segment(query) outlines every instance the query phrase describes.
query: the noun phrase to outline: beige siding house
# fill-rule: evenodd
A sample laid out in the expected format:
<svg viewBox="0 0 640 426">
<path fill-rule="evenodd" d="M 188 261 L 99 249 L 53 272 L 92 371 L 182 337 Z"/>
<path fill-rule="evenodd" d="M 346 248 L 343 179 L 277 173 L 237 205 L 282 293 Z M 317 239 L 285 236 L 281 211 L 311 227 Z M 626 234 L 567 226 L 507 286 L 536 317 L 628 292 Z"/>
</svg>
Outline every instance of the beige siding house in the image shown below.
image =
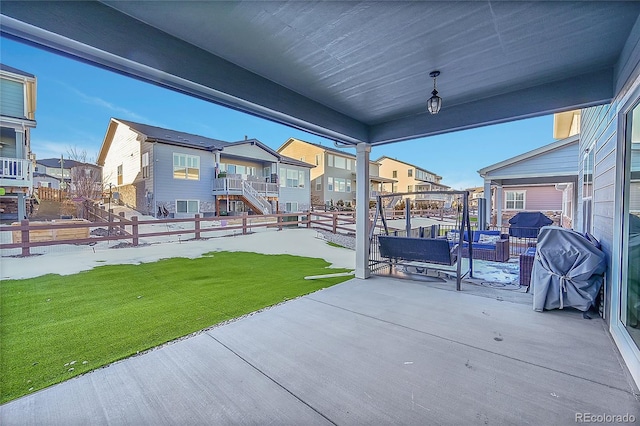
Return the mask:
<svg viewBox="0 0 640 426">
<path fill-rule="evenodd" d="M 312 204 L 318 206 L 339 206 L 350 207 L 355 206 L 356 156 L 338 149 L 293 138 L 289 138 L 277 151 L 281 154 L 297 160 L 310 163 L 315 166 L 311 171 L 311 194 Z M 390 186 L 396 181 L 379 176 L 379 169 L 380 165 L 376 162 L 370 162 L 370 195 L 372 199 L 384 190 L 384 184 Z"/>
</svg>

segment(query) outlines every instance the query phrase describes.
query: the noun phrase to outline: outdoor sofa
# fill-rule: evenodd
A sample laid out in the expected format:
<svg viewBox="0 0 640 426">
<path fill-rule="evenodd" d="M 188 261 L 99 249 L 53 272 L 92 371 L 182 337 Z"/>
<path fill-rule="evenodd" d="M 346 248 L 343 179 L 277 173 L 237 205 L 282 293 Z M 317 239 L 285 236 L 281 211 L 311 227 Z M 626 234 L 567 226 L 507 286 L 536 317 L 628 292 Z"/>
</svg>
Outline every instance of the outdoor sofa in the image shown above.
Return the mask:
<svg viewBox="0 0 640 426">
<path fill-rule="evenodd" d="M 507 262 L 509 259 L 509 236 L 506 234 L 502 234 L 497 230 L 479 230 L 477 231 L 472 231 L 472 241 L 473 259 L 501 262 Z M 469 250 L 468 235 L 465 230 L 463 246 L 462 256 L 468 258 L 469 256 Z M 447 234 L 447 238 L 452 246 L 457 243 L 459 239 L 457 231 L 451 231 Z"/>
</svg>

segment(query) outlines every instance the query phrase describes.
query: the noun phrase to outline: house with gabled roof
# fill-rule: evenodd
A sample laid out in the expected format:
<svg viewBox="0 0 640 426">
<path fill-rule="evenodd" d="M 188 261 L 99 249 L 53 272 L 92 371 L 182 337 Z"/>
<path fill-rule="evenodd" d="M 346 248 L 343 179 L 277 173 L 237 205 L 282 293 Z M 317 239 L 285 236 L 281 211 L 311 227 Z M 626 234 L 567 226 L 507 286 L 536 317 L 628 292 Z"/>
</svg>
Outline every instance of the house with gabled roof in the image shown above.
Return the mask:
<svg viewBox="0 0 640 426">
<path fill-rule="evenodd" d="M 310 204 L 309 170 L 314 166 L 279 154 L 258 140 L 250 139 L 234 142 L 228 142 L 174 130 L 113 118 L 109 123 L 96 163 L 102 166 L 105 183 L 114 191 L 118 191 L 120 201 L 144 213 L 158 216 L 191 217 L 196 214 L 207 215 L 248 213 L 265 214 L 279 211 L 308 209 Z"/>
<path fill-rule="evenodd" d="M 102 190 L 102 171 L 100 167 L 94 164 L 68 159 L 60 158 L 54 158 L 40 159 L 36 160 L 34 172 L 34 187 L 48 187 L 56 189 L 69 189 L 73 190 L 77 183 L 81 174 L 82 176 L 82 182 L 93 181 L 99 194 Z"/>
<path fill-rule="evenodd" d="M 449 191 L 450 187 L 441 183 L 442 177 L 431 171 L 407 162 L 386 156 L 382 156 L 375 161 L 380 165 L 379 167 L 380 175 L 394 180 L 393 186 L 387 189 L 394 193 L 406 193 L 426 191 Z M 430 194 L 410 194 L 402 198 L 409 198 L 417 202 L 443 204 L 450 201 L 447 197 L 437 196 Z"/>
<path fill-rule="evenodd" d="M 500 226 L 507 224 L 508 219 L 521 211 L 541 211 L 554 220 L 555 224 L 570 227 L 576 214 L 576 208 L 578 173 L 578 159 L 579 135 L 575 134 L 565 138 L 483 168 L 478 171 L 485 183 L 484 188 L 485 198 L 490 199 L 485 194 L 493 194 L 491 203 L 487 203 L 487 218 L 493 217 L 492 222 Z"/>
<path fill-rule="evenodd" d="M 355 206 L 356 156 L 340 149 L 294 138 L 289 138 L 276 152 L 315 165 L 311 172 L 311 179 L 312 183 L 311 194 L 314 205 L 322 205 L 326 206 L 343 204 L 347 206 Z M 395 180 L 386 178 L 380 175 L 379 169 L 380 165 L 374 161 L 369 162 L 370 196 L 372 200 L 378 195 L 386 192 L 385 184 L 390 189 Z"/>
</svg>

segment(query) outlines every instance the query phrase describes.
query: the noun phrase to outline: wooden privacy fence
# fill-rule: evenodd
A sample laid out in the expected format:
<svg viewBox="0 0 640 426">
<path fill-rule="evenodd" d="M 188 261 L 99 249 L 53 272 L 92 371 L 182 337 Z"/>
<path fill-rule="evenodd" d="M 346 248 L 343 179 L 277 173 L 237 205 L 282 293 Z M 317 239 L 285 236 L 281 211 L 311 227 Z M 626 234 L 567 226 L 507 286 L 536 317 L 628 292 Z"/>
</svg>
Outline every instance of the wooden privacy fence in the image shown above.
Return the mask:
<svg viewBox="0 0 640 426">
<path fill-rule="evenodd" d="M 11 226 L 0 227 L 0 232 L 12 232 L 14 237 L 11 243 L 0 244 L 0 250 L 21 249 L 21 256 L 31 256 L 31 248 L 67 244 L 93 244 L 104 241 L 119 240 L 127 240 L 134 246 L 138 246 L 141 238 L 191 234 L 194 239 L 206 238 L 207 233 L 218 231 L 239 231 L 245 235 L 258 228 L 276 228 L 281 231 L 284 227 L 300 227 L 325 229 L 335 233 L 339 231 L 355 233 L 355 212 L 323 212 L 287 213 L 253 216 L 230 217 L 226 216 L 203 218 L 198 215 L 194 218 L 150 220 L 141 221 L 135 216 L 128 220 L 111 212 L 105 212 L 108 220 L 97 223 L 82 221 L 64 221 L 53 224 L 24 220 Z M 192 228 L 171 229 L 167 225 L 167 230 L 160 231 L 154 230 L 146 232 L 140 230 L 141 225 L 173 224 L 189 224 L 193 224 Z M 109 232 L 103 236 L 85 237 L 88 233 L 88 228 L 106 226 L 110 229 L 117 229 L 121 232 Z M 46 234 L 53 231 L 58 235 L 74 235 L 74 238 L 62 239 L 44 239 L 35 236 Z M 219 222 L 218 226 L 202 227 L 203 223 L 214 222 Z M 81 231 L 61 233 L 61 229 Z"/>
<path fill-rule="evenodd" d="M 69 198 L 69 193 L 66 191 L 54 188 L 46 187 L 38 187 L 37 192 L 38 198 L 41 200 L 58 201 L 62 201 Z"/>
</svg>

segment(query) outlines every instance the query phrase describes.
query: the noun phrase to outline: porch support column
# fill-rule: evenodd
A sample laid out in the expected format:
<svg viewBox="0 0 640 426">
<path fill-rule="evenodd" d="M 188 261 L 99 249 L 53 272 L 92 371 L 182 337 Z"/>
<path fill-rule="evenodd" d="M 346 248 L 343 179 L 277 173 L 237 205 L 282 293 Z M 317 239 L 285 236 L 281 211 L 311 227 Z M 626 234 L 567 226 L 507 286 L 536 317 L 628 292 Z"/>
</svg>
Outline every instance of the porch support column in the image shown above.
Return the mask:
<svg viewBox="0 0 640 426">
<path fill-rule="evenodd" d="M 215 155 L 213 169 L 213 178 L 216 179 L 218 178 L 218 173 L 220 173 L 220 151 L 217 151 L 213 154 Z M 213 211 L 215 216 L 220 216 L 220 204 L 218 200 L 218 196 L 214 194 L 213 199 Z M 211 189 L 215 188 L 215 180 L 213 186 Z"/>
<path fill-rule="evenodd" d="M 486 201 L 485 206 L 486 216 L 486 220 L 490 225 L 491 221 L 492 206 L 491 187 L 491 180 L 486 179 L 484 183 L 484 197 Z"/>
<path fill-rule="evenodd" d="M 503 189 L 502 185 L 498 185 L 496 188 L 496 195 L 495 199 L 496 209 L 496 224 L 498 228 L 502 227 L 503 204 Z"/>
<path fill-rule="evenodd" d="M 15 158 L 20 159 L 27 159 L 27 154 L 25 144 L 25 133 L 24 129 L 22 130 L 16 130 L 15 137 L 16 141 L 15 142 L 16 151 Z M 25 203 L 26 198 L 24 193 L 21 190 L 17 195 L 17 220 L 20 221 L 27 218 L 26 208 Z M 28 189 L 31 190 L 31 187 Z"/>
<path fill-rule="evenodd" d="M 356 262 L 355 277 L 362 279 L 369 278 L 370 274 L 369 263 L 369 201 L 370 197 L 369 186 L 369 158 L 371 150 L 371 145 L 366 143 L 358 143 L 356 153 Z"/>
<path fill-rule="evenodd" d="M 214 156 L 215 154 L 215 157 L 214 162 L 215 160 L 214 169 L 214 179 L 217 179 L 220 171 L 220 151 L 215 151 Z M 214 194 L 214 214 L 215 216 L 219 216 L 220 210 L 219 212 L 219 207 L 218 196 Z M 214 189 L 215 187 L 215 182 L 214 184 Z"/>
</svg>

